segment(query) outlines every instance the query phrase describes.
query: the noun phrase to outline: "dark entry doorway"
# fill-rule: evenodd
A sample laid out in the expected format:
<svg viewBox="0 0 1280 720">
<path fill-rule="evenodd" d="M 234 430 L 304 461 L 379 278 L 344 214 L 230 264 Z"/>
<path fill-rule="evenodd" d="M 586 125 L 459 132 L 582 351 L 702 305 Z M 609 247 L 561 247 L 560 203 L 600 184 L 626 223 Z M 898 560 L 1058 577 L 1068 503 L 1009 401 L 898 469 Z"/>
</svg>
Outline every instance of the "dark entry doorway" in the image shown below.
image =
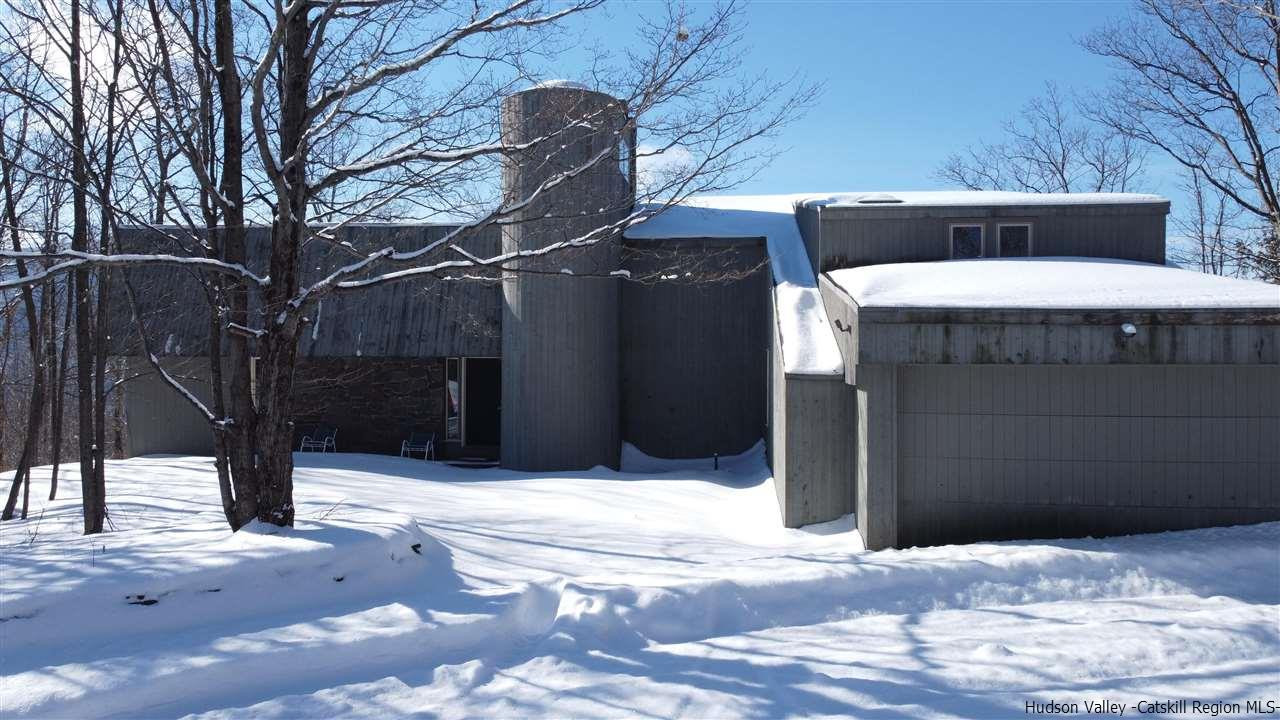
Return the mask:
<svg viewBox="0 0 1280 720">
<path fill-rule="evenodd" d="M 465 365 L 464 404 L 464 443 L 468 446 L 498 446 L 500 441 L 501 361 L 497 358 L 464 358 Z"/>
</svg>

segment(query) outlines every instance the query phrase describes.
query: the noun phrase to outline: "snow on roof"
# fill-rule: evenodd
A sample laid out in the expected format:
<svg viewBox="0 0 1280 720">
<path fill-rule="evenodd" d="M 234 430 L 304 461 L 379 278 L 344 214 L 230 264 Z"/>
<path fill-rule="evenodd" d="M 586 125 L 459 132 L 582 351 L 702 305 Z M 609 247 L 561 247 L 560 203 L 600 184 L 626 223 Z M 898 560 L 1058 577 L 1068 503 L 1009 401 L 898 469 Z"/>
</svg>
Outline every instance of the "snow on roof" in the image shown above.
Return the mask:
<svg viewBox="0 0 1280 720">
<path fill-rule="evenodd" d="M 813 196 L 804 201 L 805 207 L 825 207 L 840 208 L 902 206 L 936 207 L 949 206 L 1051 206 L 1117 204 L 1157 204 L 1168 203 L 1167 199 L 1157 195 L 1130 193 L 1036 193 L 993 191 L 910 191 L 906 192 L 877 192 L 841 193 Z"/>
<path fill-rule="evenodd" d="M 1280 309 L 1280 286 L 1257 281 L 1236 279 L 1134 261 L 1069 257 L 985 259 L 889 264 L 834 270 L 827 275 L 862 307 L 886 307 L 1050 309 L 1094 310 L 1219 309 Z"/>
<path fill-rule="evenodd" d="M 758 196 L 709 196 L 692 198 L 628 228 L 624 235 L 629 239 L 669 239 L 702 238 L 732 239 L 765 238 L 775 287 L 775 304 L 782 345 L 781 349 L 783 369 L 789 374 L 814 375 L 843 375 L 843 360 L 827 317 L 807 253 L 795 219 L 795 205 L 810 195 L 762 195 Z"/>
<path fill-rule="evenodd" d="M 528 90 L 538 89 L 563 88 L 586 90 L 590 89 L 586 84 L 579 82 L 566 79 L 549 79 L 537 83 L 529 87 Z"/>
</svg>

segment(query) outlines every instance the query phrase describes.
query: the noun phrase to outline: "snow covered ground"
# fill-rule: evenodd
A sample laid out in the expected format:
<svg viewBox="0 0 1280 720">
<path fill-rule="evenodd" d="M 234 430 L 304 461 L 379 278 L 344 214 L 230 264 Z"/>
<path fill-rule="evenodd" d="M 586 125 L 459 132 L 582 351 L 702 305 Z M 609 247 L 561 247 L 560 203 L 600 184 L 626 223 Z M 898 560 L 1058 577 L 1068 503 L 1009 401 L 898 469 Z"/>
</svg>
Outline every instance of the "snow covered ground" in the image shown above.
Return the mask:
<svg viewBox="0 0 1280 720">
<path fill-rule="evenodd" d="M 758 449 L 712 470 L 704 463 L 663 463 L 631 453 L 624 460 L 631 474 L 606 471 L 536 475 L 363 455 L 298 455 L 298 527 L 277 533 L 256 526 L 231 536 L 222 523 L 213 472 L 208 458 L 152 457 L 111 463 L 108 484 L 114 532 L 81 538 L 74 483 L 67 477 L 65 498 L 36 508 L 29 521 L 0 524 L 0 717 L 391 717 L 600 716 L 705 717 L 856 716 L 1023 717 L 1026 702 L 1117 701 L 1133 716 L 1138 700 L 1280 701 L 1280 524 L 1100 540 L 1004 543 L 867 553 L 846 520 L 801 530 L 780 528 L 773 487 Z"/>
</svg>

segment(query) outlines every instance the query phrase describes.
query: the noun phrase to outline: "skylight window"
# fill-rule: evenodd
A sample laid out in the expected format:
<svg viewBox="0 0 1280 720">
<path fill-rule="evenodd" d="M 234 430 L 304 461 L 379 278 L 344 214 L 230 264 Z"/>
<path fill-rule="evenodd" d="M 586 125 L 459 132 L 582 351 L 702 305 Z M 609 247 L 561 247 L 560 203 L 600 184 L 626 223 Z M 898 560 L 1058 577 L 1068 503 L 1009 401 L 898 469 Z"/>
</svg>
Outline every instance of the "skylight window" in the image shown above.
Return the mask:
<svg viewBox="0 0 1280 720">
<path fill-rule="evenodd" d="M 857 204 L 898 204 L 903 202 L 901 199 L 889 194 L 883 193 L 876 193 L 862 196 L 857 199 Z"/>
</svg>

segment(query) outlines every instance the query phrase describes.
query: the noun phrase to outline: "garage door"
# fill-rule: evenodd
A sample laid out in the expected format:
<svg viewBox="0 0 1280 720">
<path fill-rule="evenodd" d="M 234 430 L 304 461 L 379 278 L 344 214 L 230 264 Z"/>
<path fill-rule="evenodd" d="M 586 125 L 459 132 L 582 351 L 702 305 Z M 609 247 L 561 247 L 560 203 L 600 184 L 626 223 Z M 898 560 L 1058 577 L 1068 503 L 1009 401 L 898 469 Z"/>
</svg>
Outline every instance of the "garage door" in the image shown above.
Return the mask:
<svg viewBox="0 0 1280 720">
<path fill-rule="evenodd" d="M 954 365 L 898 367 L 898 462 L 899 542 L 905 546 L 1004 538 L 1098 536 L 1280 519 L 1280 369 L 1267 366 L 996 366 Z"/>
</svg>

